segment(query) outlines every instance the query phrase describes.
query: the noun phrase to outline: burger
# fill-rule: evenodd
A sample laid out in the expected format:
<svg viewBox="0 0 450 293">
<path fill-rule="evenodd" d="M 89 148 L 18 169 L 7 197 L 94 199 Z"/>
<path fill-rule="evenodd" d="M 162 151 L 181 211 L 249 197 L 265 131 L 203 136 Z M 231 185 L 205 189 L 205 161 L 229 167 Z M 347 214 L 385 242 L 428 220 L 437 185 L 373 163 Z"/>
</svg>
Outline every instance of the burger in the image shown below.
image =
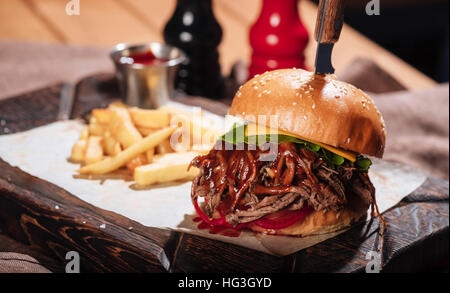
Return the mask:
<svg viewBox="0 0 450 293">
<path fill-rule="evenodd" d="M 221 137 L 215 146 L 208 154 L 196 157 L 190 164 L 200 169 L 199 175 L 193 180 L 191 196 L 194 207 L 201 218 L 211 226 L 221 226 L 240 230 L 247 229 L 267 234 L 305 236 L 328 233 L 343 229 L 365 217 L 370 207 L 373 216 L 380 213 L 376 204 L 375 189 L 368 176 L 368 171 L 372 163 L 366 155 L 381 158 L 384 152 L 386 132 L 382 116 L 369 96 L 350 84 L 337 80 L 334 75 L 319 75 L 300 69 L 284 69 L 269 72 L 255 77 L 242 86 L 234 97 L 229 113 L 241 121 L 233 126 L 232 130 Z"/>
</svg>

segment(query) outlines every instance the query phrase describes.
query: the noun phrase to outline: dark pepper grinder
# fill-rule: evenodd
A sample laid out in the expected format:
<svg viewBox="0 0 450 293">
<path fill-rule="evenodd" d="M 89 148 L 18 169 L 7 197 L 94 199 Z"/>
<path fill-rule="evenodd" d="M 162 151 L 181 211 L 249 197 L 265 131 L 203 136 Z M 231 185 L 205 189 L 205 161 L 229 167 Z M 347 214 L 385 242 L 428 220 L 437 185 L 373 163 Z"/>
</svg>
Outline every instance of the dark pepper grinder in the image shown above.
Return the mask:
<svg viewBox="0 0 450 293">
<path fill-rule="evenodd" d="M 212 6 L 212 0 L 178 0 L 174 14 L 168 22 L 164 30 L 164 39 L 166 43 L 179 48 L 186 54 L 187 60 L 180 67 L 175 83 L 175 87 L 190 95 L 202 96 L 212 98 L 222 98 L 224 95 L 224 83 L 219 62 L 219 54 L 217 48 L 221 41 L 222 37 L 222 30 L 213 13 Z"/>
</svg>

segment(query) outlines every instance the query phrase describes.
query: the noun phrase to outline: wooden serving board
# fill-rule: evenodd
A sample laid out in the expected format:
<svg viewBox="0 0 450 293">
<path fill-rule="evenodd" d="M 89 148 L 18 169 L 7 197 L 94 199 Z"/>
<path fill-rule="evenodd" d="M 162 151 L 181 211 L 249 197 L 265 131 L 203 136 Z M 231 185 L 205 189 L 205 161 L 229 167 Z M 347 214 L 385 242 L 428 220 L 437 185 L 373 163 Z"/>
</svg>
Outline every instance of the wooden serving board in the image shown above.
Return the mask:
<svg viewBox="0 0 450 293">
<path fill-rule="evenodd" d="M 309 248 L 285 257 L 277 257 L 237 246 L 188 234 L 144 226 L 121 215 L 95 207 L 79 199 L 63 189 L 11 166 L 0 158 L 0 231 L 28 245 L 39 248 L 51 257 L 57 258 L 64 264 L 67 251 L 77 251 L 81 255 L 81 272 L 364 272 L 367 262 L 366 255 L 378 246 L 378 220 L 357 225 L 347 232 Z M 404 272 L 425 270 L 448 264 L 449 250 L 449 188 L 448 181 L 430 177 L 422 186 L 384 214 L 387 226 L 384 238 L 383 260 L 385 264 L 383 272 L 399 271 Z M 0 134 L 19 132 L 56 121 L 61 85 L 56 85 L 0 102 Z M 98 75 L 84 80 L 78 84 L 73 117 L 80 117 L 92 108 L 105 106 L 119 96 L 115 80 L 108 75 Z M 223 115 L 227 110 L 226 104 L 201 98 L 181 97 L 177 100 L 192 105 L 200 105 L 213 112 Z M 106 223 L 106 229 L 99 228 Z"/>
</svg>

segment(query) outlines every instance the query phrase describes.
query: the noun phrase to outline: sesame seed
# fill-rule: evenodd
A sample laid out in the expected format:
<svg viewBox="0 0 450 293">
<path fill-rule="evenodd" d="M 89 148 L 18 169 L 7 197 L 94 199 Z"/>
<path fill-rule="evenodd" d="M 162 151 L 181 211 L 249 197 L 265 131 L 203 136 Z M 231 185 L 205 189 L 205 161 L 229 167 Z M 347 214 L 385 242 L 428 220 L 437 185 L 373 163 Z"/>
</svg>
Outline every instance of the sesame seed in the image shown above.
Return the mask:
<svg viewBox="0 0 450 293">
<path fill-rule="evenodd" d="M 305 114 L 303 118 L 306 120 L 308 119 L 306 118 L 308 118 Z"/>
<path fill-rule="evenodd" d="M 100 224 L 100 229 L 105 229 L 106 228 L 106 224 L 102 224 L 101 226 Z"/>
<path fill-rule="evenodd" d="M 347 141 L 346 141 L 348 145 L 351 141 L 351 138 L 347 138 Z"/>
<path fill-rule="evenodd" d="M 297 102 L 293 102 L 292 106 L 293 104 L 293 106 L 297 105 Z"/>
<path fill-rule="evenodd" d="M 312 109 L 315 109 L 316 108 L 316 104 L 313 104 L 312 107 Z"/>
<path fill-rule="evenodd" d="M 258 87 L 256 86 L 255 85 L 254 90 L 258 90 Z"/>
</svg>

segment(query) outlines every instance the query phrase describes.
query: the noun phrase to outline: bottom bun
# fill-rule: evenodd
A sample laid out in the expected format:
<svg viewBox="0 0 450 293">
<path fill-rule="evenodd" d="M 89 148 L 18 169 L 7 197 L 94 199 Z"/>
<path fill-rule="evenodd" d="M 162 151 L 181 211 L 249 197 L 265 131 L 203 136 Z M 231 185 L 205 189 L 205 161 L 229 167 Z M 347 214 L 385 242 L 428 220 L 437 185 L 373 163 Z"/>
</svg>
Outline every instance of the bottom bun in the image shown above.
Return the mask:
<svg viewBox="0 0 450 293">
<path fill-rule="evenodd" d="M 366 217 L 369 206 L 363 202 L 360 198 L 352 197 L 349 201 L 345 208 L 339 211 L 314 211 L 308 214 L 305 218 L 290 226 L 282 229 L 266 229 L 253 224 L 249 225 L 248 228 L 256 232 L 261 233 L 275 235 L 285 235 L 302 237 L 329 233 L 341 230 L 360 220 L 364 215 Z"/>
</svg>

